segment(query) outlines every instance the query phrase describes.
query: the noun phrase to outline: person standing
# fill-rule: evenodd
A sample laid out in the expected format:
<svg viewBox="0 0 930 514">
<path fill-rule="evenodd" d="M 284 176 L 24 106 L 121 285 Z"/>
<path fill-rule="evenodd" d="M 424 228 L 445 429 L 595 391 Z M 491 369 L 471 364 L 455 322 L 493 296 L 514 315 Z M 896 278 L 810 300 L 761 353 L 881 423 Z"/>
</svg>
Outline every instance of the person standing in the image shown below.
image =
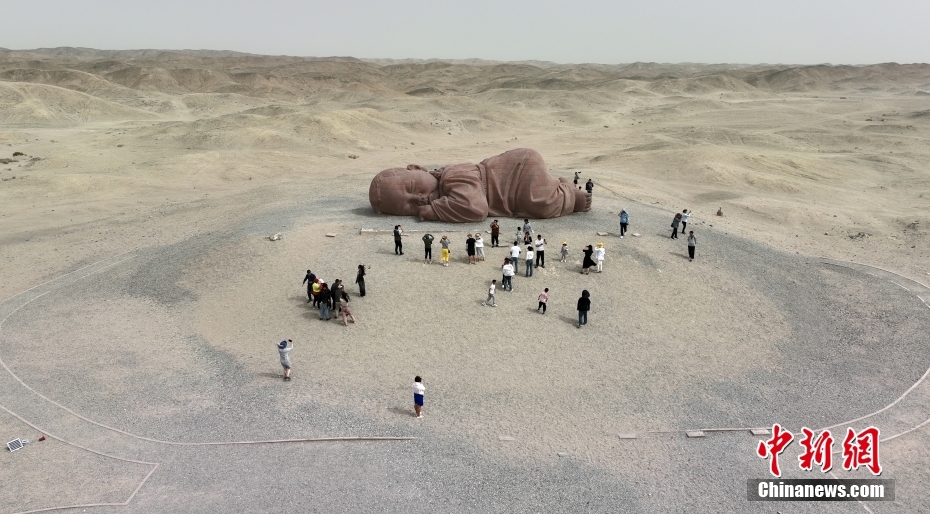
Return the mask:
<svg viewBox="0 0 930 514">
<path fill-rule="evenodd" d="M 321 283 L 321 288 L 318 297 L 320 308 L 320 313 L 319 320 L 330 320 L 331 318 L 330 312 L 331 292 L 325 282 Z"/>
<path fill-rule="evenodd" d="M 497 281 L 495 278 L 491 283 L 488 290 L 488 296 L 486 300 L 482 304 L 484 307 L 490 303 L 492 307 L 496 307 L 496 289 Z"/>
<path fill-rule="evenodd" d="M 491 232 L 491 247 L 498 247 L 499 245 L 500 226 L 498 220 L 494 219 L 490 226 Z"/>
<path fill-rule="evenodd" d="M 522 231 L 524 235 L 529 234 L 532 238 L 533 231 L 532 227 L 528 219 L 524 219 L 524 223 L 522 227 Z"/>
<path fill-rule="evenodd" d="M 414 407 L 416 418 L 423 418 L 421 410 L 424 404 L 425 387 L 420 376 L 416 376 L 412 387 L 414 399 Z"/>
<path fill-rule="evenodd" d="M 533 274 L 533 262 L 534 252 L 532 246 L 526 246 L 526 264 L 525 277 L 531 277 Z"/>
<path fill-rule="evenodd" d="M 619 219 L 620 227 L 620 238 L 623 238 L 627 229 L 629 218 L 627 211 L 623 208 L 618 215 Z"/>
<path fill-rule="evenodd" d="M 451 242 L 444 234 L 440 240 L 441 250 L 441 259 L 443 266 L 448 266 L 450 257 L 450 246 Z"/>
<path fill-rule="evenodd" d="M 319 307 L 319 295 L 321 288 L 321 282 L 318 277 L 314 282 L 312 289 L 313 301 L 312 306 L 315 308 Z"/>
<path fill-rule="evenodd" d="M 477 264 L 476 253 L 476 240 L 473 235 L 469 233 L 466 240 L 466 252 L 469 265 L 470 264 Z"/>
<path fill-rule="evenodd" d="M 281 364 L 283 368 L 283 381 L 291 381 L 291 361 L 289 357 L 289 354 L 293 348 L 292 339 L 286 339 L 288 340 L 283 340 L 277 345 Z"/>
<path fill-rule="evenodd" d="M 681 220 L 681 231 L 683 234 L 686 230 L 687 224 L 689 221 L 691 214 L 688 209 L 684 209 L 681 214 L 682 219 Z"/>
<path fill-rule="evenodd" d="M 601 273 L 603 269 L 603 263 L 606 255 L 606 251 L 602 242 L 598 242 L 594 254 L 596 262 L 597 269 L 596 273 Z"/>
<path fill-rule="evenodd" d="M 341 296 L 344 291 L 344 286 L 341 279 L 335 279 L 332 286 L 330 288 L 330 309 L 335 313 Z"/>
<path fill-rule="evenodd" d="M 681 220 L 681 214 L 677 212 L 671 224 L 672 231 L 671 239 L 678 239 L 678 230 Z"/>
<path fill-rule="evenodd" d="M 567 242 L 563 241 L 562 246 L 560 252 L 560 258 L 561 256 L 560 262 L 564 263 L 567 262 L 568 254 L 568 246 Z"/>
<path fill-rule="evenodd" d="M 579 315 L 578 328 L 582 328 L 580 327 L 587 324 L 587 317 L 591 307 L 590 294 L 587 290 L 583 290 L 580 298 L 577 303 L 577 308 Z"/>
<path fill-rule="evenodd" d="M 593 183 L 592 179 L 589 178 L 586 183 L 585 185 L 585 189 L 588 194 L 593 194 L 594 183 Z"/>
<path fill-rule="evenodd" d="M 484 246 L 484 241 L 480 233 L 475 233 L 475 241 L 476 259 L 479 261 L 485 261 Z"/>
<path fill-rule="evenodd" d="M 434 239 L 433 235 L 427 232 L 422 238 L 425 247 L 424 260 L 424 264 L 431 264 L 432 260 L 431 250 L 431 246 Z"/>
<path fill-rule="evenodd" d="M 545 268 L 545 246 L 547 242 L 540 233 L 537 238 L 534 244 L 536 249 L 536 267 L 540 267 Z"/>
<path fill-rule="evenodd" d="M 403 255 L 402 240 L 403 230 L 401 225 L 395 225 L 393 233 L 394 237 L 395 247 L 395 255 Z"/>
<path fill-rule="evenodd" d="M 518 227 L 515 234 L 515 239 L 518 241 L 523 241 L 524 237 L 524 233 L 522 229 L 522 227 L 518 226 Z"/>
<path fill-rule="evenodd" d="M 511 263 L 511 259 L 505 257 L 504 263 L 502 266 L 502 271 L 503 275 L 502 280 L 502 290 L 506 290 L 513 291 L 512 279 L 515 273 L 514 267 Z"/>
<path fill-rule="evenodd" d="M 587 275 L 589 274 L 589 268 L 595 266 L 595 262 L 592 258 L 593 250 L 591 245 L 587 245 L 583 251 L 584 255 L 582 266 L 583 266 L 581 273 Z"/>
<path fill-rule="evenodd" d="M 541 312 L 543 314 L 547 313 L 546 312 L 547 303 L 549 298 L 549 289 L 544 287 L 544 291 L 539 295 L 538 300 L 538 305 L 537 312 Z"/>
<path fill-rule="evenodd" d="M 687 240 L 689 257 L 689 262 L 694 260 L 695 254 L 695 250 L 697 242 L 696 238 L 694 235 L 693 231 L 689 231 L 689 235 Z"/>
<path fill-rule="evenodd" d="M 306 272 L 305 278 L 302 283 L 306 283 L 308 300 L 307 303 L 313 302 L 313 284 L 315 283 L 316 277 L 309 268 Z"/>
<path fill-rule="evenodd" d="M 351 320 L 352 323 L 356 323 L 356 320 L 350 308 L 349 303 L 350 299 L 347 293 L 343 292 L 339 303 L 340 305 L 340 312 L 342 320 L 343 325 L 347 327 L 347 320 Z"/>
<path fill-rule="evenodd" d="M 364 297 L 366 295 L 365 282 L 364 278 L 366 274 L 365 270 L 365 266 L 363 264 L 359 264 L 357 273 L 356 284 L 358 284 L 360 292 L 360 297 Z"/>
<path fill-rule="evenodd" d="M 510 260 L 516 274 L 519 272 L 518 267 L 518 260 L 521 253 L 521 249 L 517 240 L 515 240 L 512 247 L 510 249 Z"/>
<path fill-rule="evenodd" d="M 576 186 L 577 186 L 580 179 L 580 174 L 577 170 L 574 174 L 573 184 Z"/>
</svg>

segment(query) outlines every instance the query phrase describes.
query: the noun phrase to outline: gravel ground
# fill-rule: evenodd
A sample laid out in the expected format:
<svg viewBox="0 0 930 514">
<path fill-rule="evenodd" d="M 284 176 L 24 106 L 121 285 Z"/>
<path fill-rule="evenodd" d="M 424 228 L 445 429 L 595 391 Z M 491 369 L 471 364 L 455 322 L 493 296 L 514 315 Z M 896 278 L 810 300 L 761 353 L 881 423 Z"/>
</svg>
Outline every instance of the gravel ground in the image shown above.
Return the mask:
<svg viewBox="0 0 930 514">
<path fill-rule="evenodd" d="M 28 385 L 91 419 L 136 435 L 166 440 L 197 442 L 339 436 L 414 436 L 416 441 L 177 447 L 142 441 L 82 422 L 43 402 L 4 375 L 0 380 L 5 406 L 66 438 L 125 457 L 161 463 L 130 505 L 133 512 L 377 511 L 388 512 L 860 512 L 858 503 L 747 504 L 744 481 L 767 476 L 766 463 L 753 454 L 758 439 L 746 433 L 715 433 L 699 440 L 648 431 L 783 425 L 794 430 L 838 423 L 875 411 L 897 398 L 930 367 L 926 344 L 930 315 L 918 298 L 886 280 L 774 249 L 712 228 L 713 216 L 692 218 L 699 241 L 697 260 L 687 261 L 685 239 L 668 240 L 671 211 L 597 196 L 593 212 L 533 224 L 548 240 L 546 268 L 531 278 L 516 277 L 514 293 L 498 292 L 498 309 L 481 308 L 488 281 L 497 277 L 505 248 L 487 249 L 488 261 L 472 267 L 464 263 L 464 230 L 486 229 L 374 216 L 359 201 L 352 181 L 335 181 L 321 199 L 312 190 L 260 191 L 218 206 L 209 202 L 164 213 L 144 231 L 154 242 L 136 247 L 130 259 L 80 280 L 64 280 L 47 286 L 49 292 L 14 312 L 1 326 L 0 356 Z M 896 503 L 870 503 L 873 511 L 921 512 L 930 508 L 920 489 L 927 484 L 926 457 L 908 457 L 912 444 L 928 437 L 926 430 L 888 444 L 885 477 L 903 481 Z M 104 472 L 91 465 L 94 458 L 71 457 L 95 483 L 56 482 L 45 486 L 48 505 L 125 496 L 125 481 L 139 480 L 139 468 Z M 306 305 L 300 281 L 307 266 L 330 282 L 339 276 L 347 283 L 359 323 L 348 327 L 319 321 Z M 391 235 L 357 235 L 360 228 L 389 228 L 400 222 L 409 230 L 453 231 L 453 265 L 422 265 L 419 232 L 406 239 L 404 257 L 394 256 Z M 602 275 L 579 276 L 581 246 L 604 240 L 609 255 Z M 27 451 L 9 455 L 0 472 L 3 482 L 28 487 L 23 467 L 62 466 L 56 461 L 16 460 Z M 284 337 L 294 337 L 294 381 L 282 384 L 274 343 Z M 424 375 L 428 390 L 424 420 L 413 419 L 408 386 L 415 374 Z M 591 291 L 594 305 L 588 327 L 576 329 L 574 303 L 583 288 Z M 616 213 L 623 205 L 631 212 L 631 230 L 642 237 L 615 238 Z M 358 263 L 369 264 L 368 296 L 356 299 L 353 274 Z M 36 495 L 2 498 L 5 513 L 35 508 Z M 820 478 L 797 470 L 795 446 L 783 455 L 788 478 Z M 549 314 L 535 314 L 536 296 L 546 286 L 552 290 Z M 560 241 L 570 241 L 570 263 L 557 263 Z M 619 432 L 637 432 L 637 440 L 618 440 Z M 282 241 L 262 240 L 262 236 L 282 231 Z M 119 253 L 114 241 L 101 258 Z M 507 235 L 517 220 L 501 220 Z M 4 428 L 16 429 L 18 421 L 4 420 Z M 0 306 L 11 312 L 17 298 Z"/>
</svg>

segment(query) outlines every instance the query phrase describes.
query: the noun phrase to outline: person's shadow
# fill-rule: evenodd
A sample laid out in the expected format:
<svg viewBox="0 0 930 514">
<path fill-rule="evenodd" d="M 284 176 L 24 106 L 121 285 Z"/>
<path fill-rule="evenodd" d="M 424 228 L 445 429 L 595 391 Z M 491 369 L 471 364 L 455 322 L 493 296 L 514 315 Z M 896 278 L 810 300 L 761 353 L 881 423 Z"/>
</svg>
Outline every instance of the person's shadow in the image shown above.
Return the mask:
<svg viewBox="0 0 930 514">
<path fill-rule="evenodd" d="M 578 319 L 563 315 L 562 315 L 558 317 L 565 322 L 573 326 L 577 326 L 578 324 Z"/>
<path fill-rule="evenodd" d="M 414 414 L 412 408 L 404 408 L 396 406 L 392 407 L 389 407 L 388 410 L 393 413 L 400 416 L 407 417 L 414 417 Z"/>
</svg>

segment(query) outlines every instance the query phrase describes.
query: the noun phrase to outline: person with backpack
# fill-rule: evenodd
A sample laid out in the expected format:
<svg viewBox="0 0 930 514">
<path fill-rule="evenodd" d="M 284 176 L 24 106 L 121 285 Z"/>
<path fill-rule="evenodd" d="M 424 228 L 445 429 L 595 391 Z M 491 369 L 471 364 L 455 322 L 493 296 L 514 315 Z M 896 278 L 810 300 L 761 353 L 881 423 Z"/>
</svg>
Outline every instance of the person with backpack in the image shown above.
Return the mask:
<svg viewBox="0 0 930 514">
<path fill-rule="evenodd" d="M 626 210 L 622 209 L 618 215 L 619 219 L 620 227 L 620 238 L 624 237 L 629 221 L 629 216 Z"/>
</svg>

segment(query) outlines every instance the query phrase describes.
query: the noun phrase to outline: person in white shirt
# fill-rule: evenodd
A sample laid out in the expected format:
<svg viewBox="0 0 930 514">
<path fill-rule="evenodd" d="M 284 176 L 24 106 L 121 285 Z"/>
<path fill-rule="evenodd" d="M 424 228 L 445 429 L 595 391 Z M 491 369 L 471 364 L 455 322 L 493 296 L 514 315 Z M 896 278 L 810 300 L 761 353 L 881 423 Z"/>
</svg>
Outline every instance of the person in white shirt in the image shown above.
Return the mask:
<svg viewBox="0 0 930 514">
<path fill-rule="evenodd" d="M 527 246 L 526 261 L 526 266 L 525 277 L 531 277 L 533 274 L 533 260 L 534 254 L 532 246 Z"/>
<path fill-rule="evenodd" d="M 545 268 L 545 245 L 547 241 L 544 239 L 542 235 L 538 235 L 536 240 L 534 243 L 536 250 L 536 267 L 540 267 Z"/>
<path fill-rule="evenodd" d="M 496 296 L 495 298 L 497 280 L 493 279 L 489 287 L 487 299 L 481 305 L 486 306 L 489 302 L 492 307 L 496 307 Z"/>
<path fill-rule="evenodd" d="M 425 387 L 422 382 L 422 378 L 420 376 L 416 376 L 412 387 L 414 399 L 414 406 L 416 417 L 421 418 L 423 417 L 421 411 L 424 404 Z"/>
<path fill-rule="evenodd" d="M 511 259 L 507 258 L 502 266 L 503 277 L 502 284 L 502 290 L 508 290 L 513 291 L 512 280 L 515 272 L 514 267 L 511 263 Z"/>
<path fill-rule="evenodd" d="M 597 243 L 596 248 L 594 253 L 597 264 L 597 273 L 601 273 L 603 269 L 603 264 L 606 254 L 603 242 Z"/>
<path fill-rule="evenodd" d="M 484 242 L 480 234 L 476 232 L 475 236 L 476 244 L 475 242 L 476 254 L 477 260 L 481 261 L 485 261 L 484 248 Z"/>
<path fill-rule="evenodd" d="M 510 249 L 510 256 L 511 264 L 513 265 L 515 274 L 519 272 L 518 267 L 518 260 L 520 256 L 521 252 L 521 248 L 519 245 L 519 241 L 515 240 L 513 245 Z"/>
<path fill-rule="evenodd" d="M 681 233 L 685 233 L 687 225 L 689 221 L 691 214 L 688 209 L 684 209 L 682 212 L 681 225 Z"/>
</svg>

